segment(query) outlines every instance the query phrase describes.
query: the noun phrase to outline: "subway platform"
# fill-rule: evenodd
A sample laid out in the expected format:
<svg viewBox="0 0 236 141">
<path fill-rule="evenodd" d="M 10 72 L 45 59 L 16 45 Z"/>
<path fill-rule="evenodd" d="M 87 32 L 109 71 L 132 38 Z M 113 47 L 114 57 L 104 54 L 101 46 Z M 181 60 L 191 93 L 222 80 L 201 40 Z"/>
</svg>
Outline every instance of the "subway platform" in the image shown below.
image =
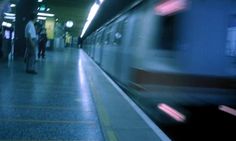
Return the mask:
<svg viewBox="0 0 236 141">
<path fill-rule="evenodd" d="M 0 141 L 168 141 L 170 140 L 125 94 L 95 63 L 91 60 L 83 50 L 74 49 L 55 50 L 47 53 L 45 60 L 38 60 L 37 67 L 38 74 L 34 75 L 25 73 L 25 65 L 23 60 L 15 60 L 11 62 L 0 62 Z"/>
</svg>

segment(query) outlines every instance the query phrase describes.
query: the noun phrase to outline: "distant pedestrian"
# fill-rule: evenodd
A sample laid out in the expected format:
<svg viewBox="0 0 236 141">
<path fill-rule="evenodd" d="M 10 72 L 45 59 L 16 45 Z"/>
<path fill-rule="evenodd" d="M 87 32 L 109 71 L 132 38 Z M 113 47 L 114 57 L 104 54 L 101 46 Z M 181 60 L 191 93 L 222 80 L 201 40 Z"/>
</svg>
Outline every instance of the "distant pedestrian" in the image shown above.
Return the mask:
<svg viewBox="0 0 236 141">
<path fill-rule="evenodd" d="M 78 48 L 82 48 L 82 40 L 80 36 L 79 35 L 77 42 Z"/>
<path fill-rule="evenodd" d="M 44 58 L 45 60 L 45 56 L 46 44 L 48 40 L 47 37 L 46 30 L 47 29 L 43 28 L 39 35 L 39 45 L 38 58 L 40 59 L 41 56 L 43 60 Z"/>
<path fill-rule="evenodd" d="M 37 74 L 35 66 L 36 60 L 36 49 L 37 39 L 36 30 L 34 24 L 36 21 L 36 16 L 37 18 L 36 14 L 31 14 L 29 18 L 29 20 L 25 28 L 26 47 L 25 62 L 26 60 L 26 73 L 35 74 Z"/>
</svg>

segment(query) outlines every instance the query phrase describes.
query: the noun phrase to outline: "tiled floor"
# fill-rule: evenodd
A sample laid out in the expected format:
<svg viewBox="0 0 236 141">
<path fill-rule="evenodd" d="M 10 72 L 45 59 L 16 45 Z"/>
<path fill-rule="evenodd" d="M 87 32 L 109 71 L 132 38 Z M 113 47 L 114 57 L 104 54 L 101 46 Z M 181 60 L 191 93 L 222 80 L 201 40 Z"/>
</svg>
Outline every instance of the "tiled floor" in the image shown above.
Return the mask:
<svg viewBox="0 0 236 141">
<path fill-rule="evenodd" d="M 44 140 L 42 141 L 48 140 L 67 141 L 71 140 L 76 141 L 104 141 L 100 127 L 96 109 L 89 89 L 89 85 L 84 76 L 85 75 L 81 69 L 79 58 L 79 50 L 75 49 L 67 49 L 63 50 L 55 50 L 47 53 L 45 61 L 37 61 L 38 75 L 25 74 L 25 65 L 22 60 L 16 60 L 9 64 L 6 62 L 0 62 L 0 141 L 5 140 Z"/>
</svg>

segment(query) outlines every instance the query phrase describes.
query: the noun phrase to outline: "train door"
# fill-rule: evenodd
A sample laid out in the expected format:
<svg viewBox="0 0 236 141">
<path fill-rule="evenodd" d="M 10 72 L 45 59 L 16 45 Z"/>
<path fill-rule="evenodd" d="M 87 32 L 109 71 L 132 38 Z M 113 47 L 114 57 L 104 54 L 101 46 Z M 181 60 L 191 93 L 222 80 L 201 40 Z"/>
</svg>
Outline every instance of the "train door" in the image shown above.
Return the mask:
<svg viewBox="0 0 236 141">
<path fill-rule="evenodd" d="M 95 50 L 94 59 L 96 63 L 100 65 L 101 61 L 101 58 L 102 46 L 101 42 L 102 38 L 102 31 L 101 30 L 97 32 L 97 35 L 95 45 Z"/>
<path fill-rule="evenodd" d="M 91 58 L 93 58 L 94 60 L 95 53 L 96 39 L 96 33 L 93 33 L 91 41 L 92 42 L 91 45 Z"/>
<path fill-rule="evenodd" d="M 112 74 L 114 67 L 113 65 L 114 59 L 115 54 L 114 49 L 112 45 L 113 37 L 113 24 L 109 24 L 111 25 L 106 26 L 104 32 L 104 42 L 103 47 L 101 67 L 107 72 L 110 74 Z"/>
<path fill-rule="evenodd" d="M 120 79 L 121 77 L 122 69 L 124 69 L 123 65 L 124 65 L 125 62 L 123 62 L 128 60 L 123 60 L 123 58 L 125 54 L 124 50 L 125 46 L 124 47 L 125 30 L 127 22 L 127 18 L 124 16 L 125 17 L 121 17 L 119 21 L 116 24 L 114 35 L 113 46 L 115 47 L 116 51 L 115 61 L 114 65 L 115 64 L 114 68 L 115 68 L 114 72 L 116 76 L 114 76 L 118 78 L 116 79 Z"/>
</svg>

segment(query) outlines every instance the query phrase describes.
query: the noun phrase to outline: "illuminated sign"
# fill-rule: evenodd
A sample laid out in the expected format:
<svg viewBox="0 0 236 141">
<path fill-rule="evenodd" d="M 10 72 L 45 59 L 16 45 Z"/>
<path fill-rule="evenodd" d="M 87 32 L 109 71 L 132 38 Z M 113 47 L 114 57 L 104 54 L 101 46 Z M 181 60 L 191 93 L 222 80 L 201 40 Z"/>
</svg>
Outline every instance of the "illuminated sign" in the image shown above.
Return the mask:
<svg viewBox="0 0 236 141">
<path fill-rule="evenodd" d="M 159 15 L 163 16 L 172 14 L 183 10 L 186 9 L 186 0 L 166 0 L 164 1 L 163 1 L 156 6 L 155 9 L 156 14 Z"/>
<path fill-rule="evenodd" d="M 47 34 L 47 38 L 50 39 L 54 39 L 54 33 L 55 21 L 52 19 L 47 19 L 45 23 L 45 26 Z"/>
</svg>

